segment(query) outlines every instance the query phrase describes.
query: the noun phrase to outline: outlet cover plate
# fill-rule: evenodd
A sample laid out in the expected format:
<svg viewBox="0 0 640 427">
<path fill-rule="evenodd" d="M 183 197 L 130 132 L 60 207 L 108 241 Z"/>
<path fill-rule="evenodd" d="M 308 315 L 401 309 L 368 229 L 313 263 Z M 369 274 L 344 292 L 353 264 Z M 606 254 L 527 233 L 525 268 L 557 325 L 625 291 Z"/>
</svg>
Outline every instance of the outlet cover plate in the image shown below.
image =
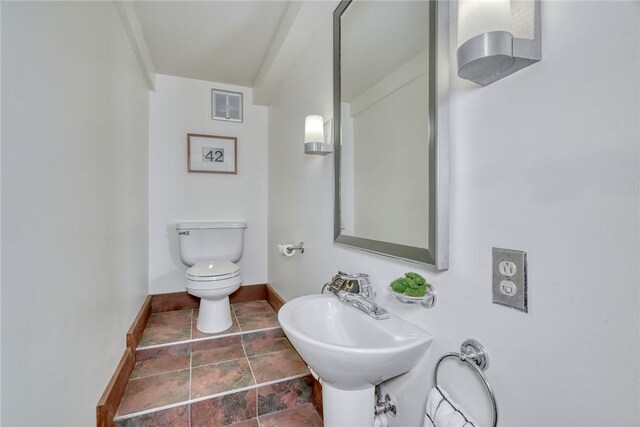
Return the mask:
<svg viewBox="0 0 640 427">
<path fill-rule="evenodd" d="M 527 254 L 523 251 L 499 248 L 492 248 L 493 262 L 492 272 L 493 276 L 492 290 L 493 298 L 493 303 L 516 309 L 524 312 L 528 312 Z M 515 273 L 510 276 L 504 275 L 505 265 L 510 266 L 505 271 L 511 271 L 515 265 Z"/>
</svg>

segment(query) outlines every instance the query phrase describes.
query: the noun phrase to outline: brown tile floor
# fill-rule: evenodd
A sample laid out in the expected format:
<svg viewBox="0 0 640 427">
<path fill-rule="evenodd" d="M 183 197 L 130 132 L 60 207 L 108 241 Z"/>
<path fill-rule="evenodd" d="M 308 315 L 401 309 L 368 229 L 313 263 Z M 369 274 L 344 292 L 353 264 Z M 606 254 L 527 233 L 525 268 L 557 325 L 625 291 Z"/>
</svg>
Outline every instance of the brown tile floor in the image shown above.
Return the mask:
<svg viewBox="0 0 640 427">
<path fill-rule="evenodd" d="M 287 427 L 308 426 L 312 427 L 317 426 L 323 426 L 323 422 L 312 404 L 308 403 L 298 407 L 268 414 L 258 417 L 260 427 Z"/>
<path fill-rule="evenodd" d="M 235 333 L 275 327 L 279 326 L 276 313 L 266 301 L 254 301 L 245 303 L 232 304 L 232 326 L 225 331 L 214 334 L 207 334 L 197 330 L 198 309 L 174 311 L 152 314 L 144 331 L 138 349 L 147 347 L 187 341 L 194 339 L 227 335 Z"/>
<path fill-rule="evenodd" d="M 234 325 L 224 333 L 213 335 L 194 333 L 198 310 L 185 310 L 152 314 L 136 354 L 136 363 L 116 416 L 116 424 L 129 426 L 156 425 L 166 419 L 174 425 L 256 425 L 259 416 L 261 425 L 322 425 L 321 420 L 310 403 L 311 383 L 307 366 L 291 345 L 277 322 L 277 316 L 265 300 L 232 305 Z M 159 409 L 167 406 L 175 406 L 167 409 Z"/>
<path fill-rule="evenodd" d="M 123 419 L 117 419 L 113 424 L 118 427 L 140 427 L 153 426 L 216 427 L 220 426 L 241 427 L 323 427 L 323 421 L 313 405 L 309 402 L 310 392 L 300 395 L 302 389 L 293 387 L 285 383 L 279 383 L 291 387 L 292 391 L 288 394 L 298 393 L 295 399 L 281 400 L 282 406 L 270 408 L 270 412 L 263 412 L 263 408 L 256 406 L 256 390 L 249 390 L 206 400 L 178 406 Z M 306 382 L 308 391 L 311 386 L 311 380 L 307 378 L 303 378 L 294 381 Z M 260 396 L 258 396 L 258 406 L 260 403 Z"/>
</svg>

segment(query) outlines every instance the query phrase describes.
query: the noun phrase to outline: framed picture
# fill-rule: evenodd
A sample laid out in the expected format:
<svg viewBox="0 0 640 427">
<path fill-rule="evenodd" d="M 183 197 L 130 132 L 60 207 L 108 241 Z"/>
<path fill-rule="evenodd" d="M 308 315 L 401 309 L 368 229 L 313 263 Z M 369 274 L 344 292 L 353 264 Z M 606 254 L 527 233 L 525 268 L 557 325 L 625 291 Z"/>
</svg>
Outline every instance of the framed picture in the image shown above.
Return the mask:
<svg viewBox="0 0 640 427">
<path fill-rule="evenodd" d="M 195 134 L 187 134 L 187 150 L 188 172 L 193 173 L 206 173 L 237 174 L 237 137 Z"/>
</svg>

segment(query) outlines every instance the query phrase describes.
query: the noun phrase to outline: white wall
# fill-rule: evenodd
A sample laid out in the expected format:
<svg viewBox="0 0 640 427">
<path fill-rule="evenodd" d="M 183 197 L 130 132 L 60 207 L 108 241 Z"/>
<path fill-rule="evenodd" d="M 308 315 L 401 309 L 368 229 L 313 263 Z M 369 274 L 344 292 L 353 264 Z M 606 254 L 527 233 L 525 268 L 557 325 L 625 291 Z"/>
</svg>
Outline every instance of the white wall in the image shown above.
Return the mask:
<svg viewBox="0 0 640 427">
<path fill-rule="evenodd" d="M 148 96 L 145 81 L 112 2 L 2 2 L 2 389 L 2 425 L 94 425 L 96 404 L 124 350 L 125 333 L 147 294 L 147 188 Z"/>
<path fill-rule="evenodd" d="M 186 268 L 180 260 L 178 238 L 175 228 L 176 220 L 194 219 L 231 220 L 242 219 L 247 221 L 244 252 L 240 263 L 244 284 L 266 283 L 267 277 L 266 239 L 267 233 L 266 209 L 267 205 L 267 107 L 253 106 L 252 89 L 172 76 L 158 75 L 156 79 L 156 91 L 150 95 L 149 190 L 149 294 L 185 291 L 184 273 Z M 237 137 L 238 175 L 187 173 L 187 133 L 194 133 Z M 244 123 L 226 122 L 211 119 L 211 88 L 244 92 Z"/>
<path fill-rule="evenodd" d="M 492 359 L 488 374 L 498 397 L 503 426 L 624 426 L 639 425 L 639 375 L 639 188 L 639 29 L 640 9 L 635 2 L 543 2 L 543 61 L 487 88 L 470 87 L 455 78 L 451 102 L 451 269 L 433 274 L 414 265 L 332 245 L 333 159 L 304 155 L 301 144 L 305 114 L 320 112 L 327 118 L 332 116 L 331 39 L 331 14 L 336 3 L 326 4 L 322 28 L 291 70 L 269 109 L 269 282 L 286 299 L 317 292 L 336 270 L 370 272 L 383 307 L 429 330 L 436 339 L 420 370 L 428 387 L 436 358 L 448 351 L 456 351 L 465 337 L 476 337 L 488 347 Z M 491 303 L 491 247 L 523 249 L 529 253 L 530 313 L 524 314 Z M 439 290 L 439 305 L 431 311 L 395 303 L 384 289 L 391 280 L 410 269 L 424 274 Z M 465 394 L 467 372 L 451 363 L 442 378 L 455 378 L 451 393 L 487 425 L 487 404 L 475 383 Z M 283 239 L 306 241 L 305 255 L 288 258 L 278 256 L 274 246 Z M 427 395 L 422 392 L 405 404 L 419 409 Z"/>
</svg>

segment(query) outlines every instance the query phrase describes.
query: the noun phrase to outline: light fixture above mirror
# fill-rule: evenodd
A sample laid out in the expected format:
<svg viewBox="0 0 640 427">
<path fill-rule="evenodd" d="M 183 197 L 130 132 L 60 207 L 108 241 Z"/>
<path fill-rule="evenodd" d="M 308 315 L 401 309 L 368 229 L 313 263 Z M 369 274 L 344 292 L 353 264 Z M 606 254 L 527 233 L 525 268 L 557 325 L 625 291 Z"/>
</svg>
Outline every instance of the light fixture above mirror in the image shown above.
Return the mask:
<svg viewBox="0 0 640 427">
<path fill-rule="evenodd" d="M 541 34 L 540 15 L 541 9 L 540 0 L 459 0 L 458 5 L 458 42 L 457 57 L 459 77 L 472 81 L 482 86 L 488 85 L 541 60 Z"/>
</svg>

